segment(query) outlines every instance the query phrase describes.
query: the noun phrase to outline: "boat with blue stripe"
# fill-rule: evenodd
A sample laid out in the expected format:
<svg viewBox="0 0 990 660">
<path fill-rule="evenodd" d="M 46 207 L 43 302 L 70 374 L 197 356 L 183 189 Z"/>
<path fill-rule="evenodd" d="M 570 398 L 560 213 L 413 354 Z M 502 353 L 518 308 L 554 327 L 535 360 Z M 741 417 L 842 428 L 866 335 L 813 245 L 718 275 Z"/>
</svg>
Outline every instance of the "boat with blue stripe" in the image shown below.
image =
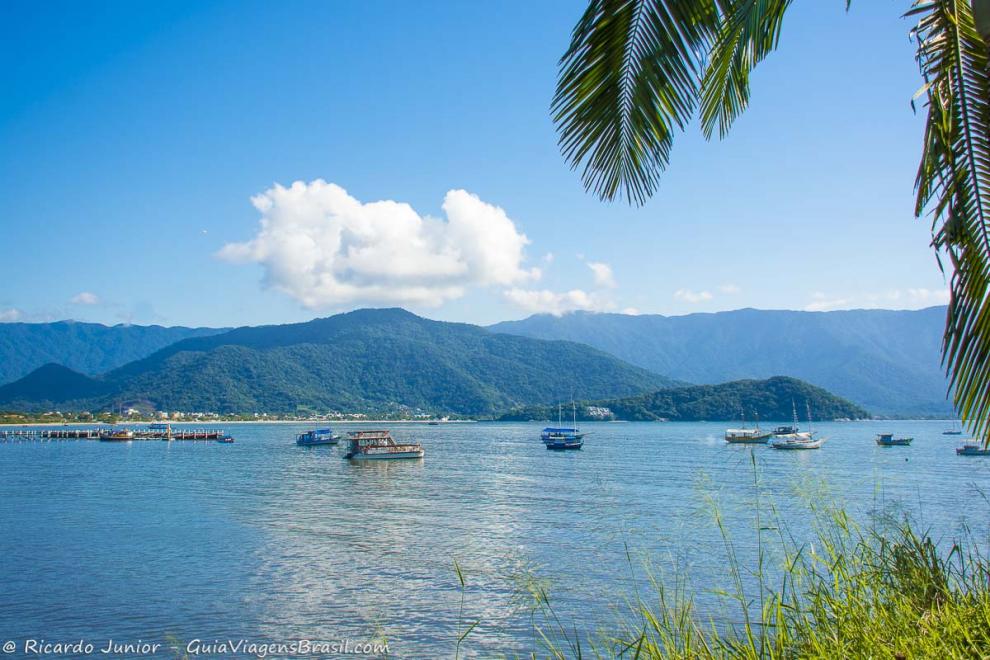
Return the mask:
<svg viewBox="0 0 990 660">
<path fill-rule="evenodd" d="M 548 450 L 576 450 L 582 448 L 585 435 L 576 425 L 576 408 L 572 402 L 574 421 L 574 427 L 545 427 L 541 433 L 541 440 L 545 445 Z M 558 404 L 558 424 L 560 424 L 561 412 L 561 406 Z"/>
<path fill-rule="evenodd" d="M 341 437 L 333 433 L 330 428 L 323 428 L 321 429 L 315 429 L 298 434 L 296 438 L 296 444 L 300 446 L 308 446 L 337 445 Z"/>
</svg>

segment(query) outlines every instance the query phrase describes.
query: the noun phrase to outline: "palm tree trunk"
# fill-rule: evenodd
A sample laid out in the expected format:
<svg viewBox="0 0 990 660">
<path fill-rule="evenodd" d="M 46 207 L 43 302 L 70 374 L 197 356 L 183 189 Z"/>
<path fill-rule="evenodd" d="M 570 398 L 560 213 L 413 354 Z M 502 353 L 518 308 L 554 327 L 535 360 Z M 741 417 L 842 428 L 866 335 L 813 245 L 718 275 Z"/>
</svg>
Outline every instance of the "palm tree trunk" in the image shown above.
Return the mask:
<svg viewBox="0 0 990 660">
<path fill-rule="evenodd" d="M 976 27 L 980 34 L 990 48 L 990 0 L 971 0 L 973 14 Z"/>
</svg>

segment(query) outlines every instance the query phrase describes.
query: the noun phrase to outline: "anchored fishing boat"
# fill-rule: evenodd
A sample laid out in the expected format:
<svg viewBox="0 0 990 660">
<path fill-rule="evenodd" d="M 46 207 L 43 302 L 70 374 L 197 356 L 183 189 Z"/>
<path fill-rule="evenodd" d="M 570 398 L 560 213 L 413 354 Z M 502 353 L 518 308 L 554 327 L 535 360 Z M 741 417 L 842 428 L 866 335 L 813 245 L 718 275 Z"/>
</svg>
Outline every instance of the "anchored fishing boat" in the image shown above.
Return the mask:
<svg viewBox="0 0 990 660">
<path fill-rule="evenodd" d="M 108 431 L 100 434 L 99 441 L 110 442 L 128 442 L 134 440 L 135 434 L 131 429 L 120 429 L 113 431 Z"/>
<path fill-rule="evenodd" d="M 759 419 L 757 414 L 755 428 L 744 428 L 728 429 L 725 431 L 724 438 L 727 443 L 742 444 L 763 444 L 768 442 L 771 436 L 771 432 L 761 430 L 759 426 Z M 743 421 L 745 424 L 744 413 L 743 415 Z"/>
<path fill-rule="evenodd" d="M 983 447 L 985 446 L 973 440 L 963 444 L 961 447 L 957 447 L 956 450 L 957 455 L 972 456 L 985 456 L 990 455 L 990 448 Z"/>
<path fill-rule="evenodd" d="M 893 434 L 889 433 L 883 434 L 877 434 L 876 439 L 877 445 L 884 446 L 905 446 L 910 445 L 913 440 L 913 437 L 905 437 L 895 438 Z"/>
<path fill-rule="evenodd" d="M 234 443 L 234 438 L 229 435 L 225 435 L 216 439 L 218 443 L 226 444 L 230 444 Z"/>
<path fill-rule="evenodd" d="M 581 449 L 583 445 L 583 439 L 586 434 L 581 432 L 576 423 L 576 407 L 572 401 L 573 427 L 546 427 L 541 433 L 541 440 L 545 445 L 548 450 L 574 450 Z M 562 407 L 558 403 L 558 425 L 562 424 Z"/>
<path fill-rule="evenodd" d="M 726 442 L 731 443 L 754 444 L 763 444 L 767 443 L 773 434 L 767 431 L 763 431 L 757 427 L 753 429 L 726 429 L 724 437 Z"/>
<path fill-rule="evenodd" d="M 340 436 L 332 433 L 331 428 L 324 428 L 322 429 L 315 429 L 301 433 L 296 435 L 296 444 L 301 446 L 337 445 L 340 439 Z"/>
<path fill-rule="evenodd" d="M 376 430 L 372 431 L 356 431 L 348 434 L 349 445 L 344 457 L 348 459 L 359 460 L 373 460 L 414 458 L 422 458 L 426 452 L 419 443 L 396 443 L 388 430 Z"/>
</svg>

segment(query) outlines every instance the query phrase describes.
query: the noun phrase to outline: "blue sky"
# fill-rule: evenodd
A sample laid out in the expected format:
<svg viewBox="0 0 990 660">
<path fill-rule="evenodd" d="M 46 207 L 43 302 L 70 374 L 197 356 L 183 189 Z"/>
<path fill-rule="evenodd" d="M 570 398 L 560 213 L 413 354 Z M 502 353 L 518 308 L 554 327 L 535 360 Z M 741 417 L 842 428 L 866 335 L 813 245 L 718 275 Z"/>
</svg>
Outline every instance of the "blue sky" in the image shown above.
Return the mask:
<svg viewBox="0 0 990 660">
<path fill-rule="evenodd" d="M 0 178 L 4 182 L 0 320 L 58 319 L 219 326 L 297 321 L 368 305 L 400 304 L 432 318 L 483 323 L 570 308 L 674 314 L 748 307 L 803 309 L 868 307 L 915 308 L 943 302 L 946 283 L 930 250 L 928 221 L 913 219 L 913 183 L 924 120 L 908 104 L 919 83 L 902 2 L 860 1 L 846 14 L 844 0 L 796 2 L 785 21 L 781 48 L 756 70 L 750 107 L 726 140 L 706 142 L 694 127 L 676 139 L 671 164 L 658 195 L 642 208 L 598 202 L 561 159 L 548 111 L 559 59 L 583 3 L 548 0 L 540 3 L 252 2 L 190 3 L 4 3 L 0 11 Z M 358 253 L 346 256 L 321 227 L 341 227 Z M 268 218 L 270 234 L 259 235 L 261 217 Z"/>
</svg>

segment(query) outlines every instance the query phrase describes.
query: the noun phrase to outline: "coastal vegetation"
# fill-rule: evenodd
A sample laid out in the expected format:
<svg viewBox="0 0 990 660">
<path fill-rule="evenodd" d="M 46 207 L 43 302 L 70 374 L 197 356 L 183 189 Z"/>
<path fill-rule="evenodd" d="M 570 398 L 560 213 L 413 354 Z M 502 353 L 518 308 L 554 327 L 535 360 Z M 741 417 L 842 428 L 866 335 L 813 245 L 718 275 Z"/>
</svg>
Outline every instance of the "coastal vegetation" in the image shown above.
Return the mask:
<svg viewBox="0 0 990 660">
<path fill-rule="evenodd" d="M 550 590 L 536 582 L 531 590 L 539 620 L 536 632 L 551 658 L 610 657 L 681 659 L 831 658 L 976 658 L 990 655 L 990 563 L 980 549 L 980 540 L 969 537 L 950 544 L 919 531 L 909 519 L 873 518 L 867 528 L 859 525 L 841 508 L 812 506 L 809 512 L 817 530 L 806 542 L 798 542 L 770 505 L 753 502 L 764 510 L 753 513 L 756 555 L 750 564 L 742 559 L 741 540 L 730 534 L 717 510 L 713 514 L 723 540 L 726 584 L 714 590 L 714 597 L 727 619 L 720 625 L 702 615 L 692 595 L 654 576 L 653 589 L 628 601 L 624 616 L 603 631 L 584 635 L 558 617 Z"/>
<path fill-rule="evenodd" d="M 692 123 L 697 112 L 704 137 L 726 136 L 736 118 L 749 106 L 751 72 L 778 46 L 790 0 L 683 0 L 591 0 L 573 30 L 570 45 L 561 59 L 557 88 L 552 107 L 562 153 L 572 167 L 581 169 L 585 187 L 607 201 L 623 196 L 632 204 L 642 204 L 655 193 L 670 158 L 674 131 Z M 922 99 L 928 113 L 916 183 L 916 216 L 931 218 L 932 243 L 940 268 L 951 277 L 942 351 L 955 406 L 974 434 L 990 443 L 990 297 L 986 294 L 990 286 L 990 0 L 916 0 L 907 6 L 922 84 L 914 97 Z"/>
<path fill-rule="evenodd" d="M 585 421 L 608 419 L 630 421 L 660 421 L 748 420 L 751 424 L 756 418 L 766 420 L 790 420 L 795 406 L 799 406 L 802 420 L 809 407 L 817 420 L 852 419 L 864 419 L 870 416 L 866 410 L 825 390 L 796 379 L 787 377 L 775 377 L 765 380 L 744 380 L 715 385 L 690 386 L 665 389 L 650 393 L 624 398 L 581 402 L 576 404 L 578 420 Z M 552 420 L 557 419 L 557 407 L 544 405 L 520 408 L 500 416 L 500 421 Z M 568 405 L 567 419 L 571 419 L 571 411 Z"/>
</svg>

